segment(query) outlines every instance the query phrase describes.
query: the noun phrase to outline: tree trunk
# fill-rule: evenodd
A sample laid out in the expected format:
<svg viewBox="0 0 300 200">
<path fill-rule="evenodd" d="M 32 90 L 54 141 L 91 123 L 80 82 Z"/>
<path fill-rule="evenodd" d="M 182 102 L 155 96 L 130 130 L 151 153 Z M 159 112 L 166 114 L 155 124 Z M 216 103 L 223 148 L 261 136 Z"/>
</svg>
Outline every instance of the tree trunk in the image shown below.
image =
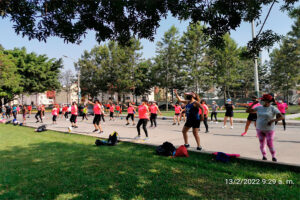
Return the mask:
<svg viewBox="0 0 300 200">
<path fill-rule="evenodd" d="M 166 88 L 166 111 L 168 111 L 168 88 Z"/>
</svg>

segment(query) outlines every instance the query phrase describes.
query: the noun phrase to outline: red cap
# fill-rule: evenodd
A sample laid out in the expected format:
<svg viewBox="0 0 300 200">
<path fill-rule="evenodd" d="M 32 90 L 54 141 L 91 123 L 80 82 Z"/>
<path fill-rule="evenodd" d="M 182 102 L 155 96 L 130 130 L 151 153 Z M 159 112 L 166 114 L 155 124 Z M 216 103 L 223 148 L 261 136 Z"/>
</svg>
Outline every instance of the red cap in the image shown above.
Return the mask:
<svg viewBox="0 0 300 200">
<path fill-rule="evenodd" d="M 273 99 L 273 97 L 269 94 L 265 94 L 260 98 L 262 101 L 266 101 L 264 100 L 268 101 L 272 101 Z"/>
</svg>

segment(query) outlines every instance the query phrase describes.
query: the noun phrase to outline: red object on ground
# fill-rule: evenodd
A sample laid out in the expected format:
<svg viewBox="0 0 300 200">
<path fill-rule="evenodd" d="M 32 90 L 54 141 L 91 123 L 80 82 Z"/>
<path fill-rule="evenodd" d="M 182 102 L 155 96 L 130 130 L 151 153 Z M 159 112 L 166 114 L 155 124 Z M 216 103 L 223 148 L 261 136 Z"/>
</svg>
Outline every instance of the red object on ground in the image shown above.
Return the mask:
<svg viewBox="0 0 300 200">
<path fill-rule="evenodd" d="M 182 145 L 176 150 L 175 157 L 189 157 L 187 149 L 184 145 Z"/>
</svg>

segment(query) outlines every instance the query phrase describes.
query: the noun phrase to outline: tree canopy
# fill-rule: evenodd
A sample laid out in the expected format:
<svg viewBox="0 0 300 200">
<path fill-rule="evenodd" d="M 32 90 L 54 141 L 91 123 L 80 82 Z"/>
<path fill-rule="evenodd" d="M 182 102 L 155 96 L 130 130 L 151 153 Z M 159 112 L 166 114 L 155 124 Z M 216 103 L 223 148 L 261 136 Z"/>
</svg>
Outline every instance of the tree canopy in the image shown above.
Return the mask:
<svg viewBox="0 0 300 200">
<path fill-rule="evenodd" d="M 3 18 L 8 18 L 14 22 L 14 28 L 16 33 L 31 39 L 35 38 L 41 41 L 46 41 L 48 37 L 55 36 L 63 38 L 66 42 L 77 43 L 81 42 L 82 36 L 86 35 L 88 30 L 92 30 L 96 32 L 96 40 L 99 42 L 107 40 L 118 40 L 121 45 L 129 42 L 133 35 L 153 41 L 155 33 L 159 25 L 160 20 L 169 14 L 181 20 L 191 19 L 194 23 L 200 21 L 207 25 L 203 32 L 209 36 L 212 43 L 218 46 L 222 43 L 222 37 L 231 30 L 235 30 L 243 21 L 250 22 L 254 19 L 258 19 L 261 15 L 263 6 L 268 6 L 274 3 L 274 0 L 250 0 L 246 1 L 234 0 L 229 1 L 221 0 L 213 0 L 209 1 L 203 0 L 147 0 L 143 1 L 129 0 L 104 0 L 82 1 L 46 0 L 16 0 L 12 1 L 4 0 L 0 2 L 0 13 Z M 279 39 L 276 34 L 270 30 L 266 30 L 259 35 L 252 43 L 249 43 L 249 49 L 255 52 L 265 46 L 269 46 Z M 282 8 L 287 9 L 292 7 L 297 0 L 284 0 L 284 4 Z"/>
</svg>

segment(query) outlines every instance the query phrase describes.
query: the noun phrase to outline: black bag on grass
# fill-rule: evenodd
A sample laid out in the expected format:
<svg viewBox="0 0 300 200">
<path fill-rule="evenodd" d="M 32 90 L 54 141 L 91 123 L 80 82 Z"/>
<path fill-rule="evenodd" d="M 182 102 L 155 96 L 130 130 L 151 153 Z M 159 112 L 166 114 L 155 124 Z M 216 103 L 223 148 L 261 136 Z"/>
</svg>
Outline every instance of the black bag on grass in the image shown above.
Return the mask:
<svg viewBox="0 0 300 200">
<path fill-rule="evenodd" d="M 176 149 L 173 144 L 168 142 L 164 142 L 164 143 L 156 148 L 156 153 L 159 155 L 166 156 L 170 156 L 174 155 L 174 154 L 176 151 Z"/>
<path fill-rule="evenodd" d="M 98 139 L 95 141 L 95 145 L 98 146 L 106 145 L 107 143 L 108 142 L 104 140 L 100 140 Z"/>
<path fill-rule="evenodd" d="M 108 141 L 108 145 L 112 145 L 113 146 L 117 144 L 118 142 L 118 138 L 119 136 L 117 132 L 115 130 L 113 133 L 109 135 Z"/>
<path fill-rule="evenodd" d="M 39 127 L 36 129 L 36 132 L 41 132 L 46 131 L 46 125 L 43 125 Z"/>
</svg>

